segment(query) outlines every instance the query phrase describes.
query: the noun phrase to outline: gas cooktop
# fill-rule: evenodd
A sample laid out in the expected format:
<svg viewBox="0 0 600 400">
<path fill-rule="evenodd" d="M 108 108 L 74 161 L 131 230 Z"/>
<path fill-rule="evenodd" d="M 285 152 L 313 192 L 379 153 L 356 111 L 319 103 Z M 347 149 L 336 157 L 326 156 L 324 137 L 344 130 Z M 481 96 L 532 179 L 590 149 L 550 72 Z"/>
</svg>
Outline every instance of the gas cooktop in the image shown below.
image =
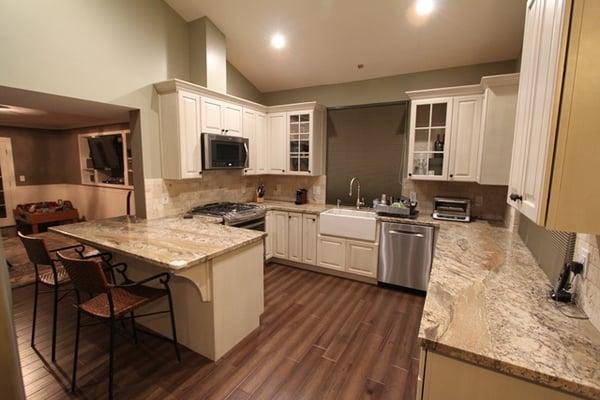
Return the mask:
<svg viewBox="0 0 600 400">
<path fill-rule="evenodd" d="M 225 224 L 237 226 L 251 220 L 264 219 L 265 214 L 265 210 L 257 205 L 245 203 L 220 202 L 218 203 L 212 203 L 195 207 L 188 211 L 188 214 L 197 215 L 205 215 L 222 217 Z"/>
</svg>

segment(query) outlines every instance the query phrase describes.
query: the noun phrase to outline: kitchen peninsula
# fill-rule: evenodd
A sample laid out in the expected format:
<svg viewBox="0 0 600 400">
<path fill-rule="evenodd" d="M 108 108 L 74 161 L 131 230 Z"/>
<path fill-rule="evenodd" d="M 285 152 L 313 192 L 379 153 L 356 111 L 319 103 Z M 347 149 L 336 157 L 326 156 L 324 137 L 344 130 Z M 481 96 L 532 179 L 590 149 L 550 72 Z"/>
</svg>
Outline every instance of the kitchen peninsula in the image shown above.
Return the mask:
<svg viewBox="0 0 600 400">
<path fill-rule="evenodd" d="M 264 232 L 229 227 L 220 224 L 218 218 L 196 217 L 189 219 L 175 217 L 152 220 L 124 216 L 114 218 L 53 227 L 51 231 L 70 237 L 100 250 L 112 253 L 116 262 L 126 262 L 128 266 L 127 275 L 136 281 L 164 271 L 171 273 L 170 285 L 173 297 L 179 343 L 212 360 L 217 360 L 259 326 L 259 318 L 264 308 L 263 279 L 264 249 Z M 171 335 L 168 317 L 158 315 L 140 319 L 140 324 L 167 337 Z M 163 309 L 167 306 L 160 303 L 144 310 L 150 312 Z"/>
</svg>

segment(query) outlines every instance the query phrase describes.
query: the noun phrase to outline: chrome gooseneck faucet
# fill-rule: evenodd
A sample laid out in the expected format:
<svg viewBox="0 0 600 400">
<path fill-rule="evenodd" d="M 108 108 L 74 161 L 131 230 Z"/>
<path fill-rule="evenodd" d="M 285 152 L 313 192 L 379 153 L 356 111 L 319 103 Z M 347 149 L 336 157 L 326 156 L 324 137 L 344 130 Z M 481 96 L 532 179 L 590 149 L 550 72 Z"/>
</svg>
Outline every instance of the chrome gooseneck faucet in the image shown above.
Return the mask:
<svg viewBox="0 0 600 400">
<path fill-rule="evenodd" d="M 360 210 L 360 207 L 365 205 L 364 200 L 364 198 L 361 202 L 360 191 L 360 182 L 358 178 L 354 177 L 350 180 L 349 197 L 352 197 L 353 189 L 353 185 L 356 180 L 357 184 L 357 195 L 356 208 Z"/>
</svg>

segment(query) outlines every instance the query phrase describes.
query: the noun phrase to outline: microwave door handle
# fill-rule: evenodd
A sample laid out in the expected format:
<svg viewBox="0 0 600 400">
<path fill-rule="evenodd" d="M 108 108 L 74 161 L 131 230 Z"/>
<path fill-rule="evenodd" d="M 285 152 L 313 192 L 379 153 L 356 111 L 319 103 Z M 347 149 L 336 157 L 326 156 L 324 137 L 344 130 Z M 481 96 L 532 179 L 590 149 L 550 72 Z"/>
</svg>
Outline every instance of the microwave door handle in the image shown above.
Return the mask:
<svg viewBox="0 0 600 400">
<path fill-rule="evenodd" d="M 244 166 L 246 166 L 247 165 L 249 149 L 248 148 L 247 142 L 244 141 L 243 143 L 244 149 Z"/>
</svg>

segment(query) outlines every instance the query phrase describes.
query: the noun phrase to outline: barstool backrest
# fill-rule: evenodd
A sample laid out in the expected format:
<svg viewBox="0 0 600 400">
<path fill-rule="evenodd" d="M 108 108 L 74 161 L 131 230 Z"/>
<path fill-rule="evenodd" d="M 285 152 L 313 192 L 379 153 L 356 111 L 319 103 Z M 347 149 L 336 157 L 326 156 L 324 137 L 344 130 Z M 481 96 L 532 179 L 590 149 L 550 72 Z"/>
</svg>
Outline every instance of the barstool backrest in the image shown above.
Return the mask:
<svg viewBox="0 0 600 400">
<path fill-rule="evenodd" d="M 101 263 L 93 259 L 78 259 L 65 256 L 58 251 L 57 254 L 66 271 L 69 276 L 72 283 L 76 290 L 89 293 L 104 293 L 108 291 L 109 283 L 103 270 Z"/>
<path fill-rule="evenodd" d="M 35 237 L 27 236 L 21 233 L 22 232 L 17 232 L 24 246 L 29 259 L 33 263 L 39 265 L 46 265 L 53 266 L 53 262 L 50 256 L 50 254 L 43 239 Z"/>
</svg>

